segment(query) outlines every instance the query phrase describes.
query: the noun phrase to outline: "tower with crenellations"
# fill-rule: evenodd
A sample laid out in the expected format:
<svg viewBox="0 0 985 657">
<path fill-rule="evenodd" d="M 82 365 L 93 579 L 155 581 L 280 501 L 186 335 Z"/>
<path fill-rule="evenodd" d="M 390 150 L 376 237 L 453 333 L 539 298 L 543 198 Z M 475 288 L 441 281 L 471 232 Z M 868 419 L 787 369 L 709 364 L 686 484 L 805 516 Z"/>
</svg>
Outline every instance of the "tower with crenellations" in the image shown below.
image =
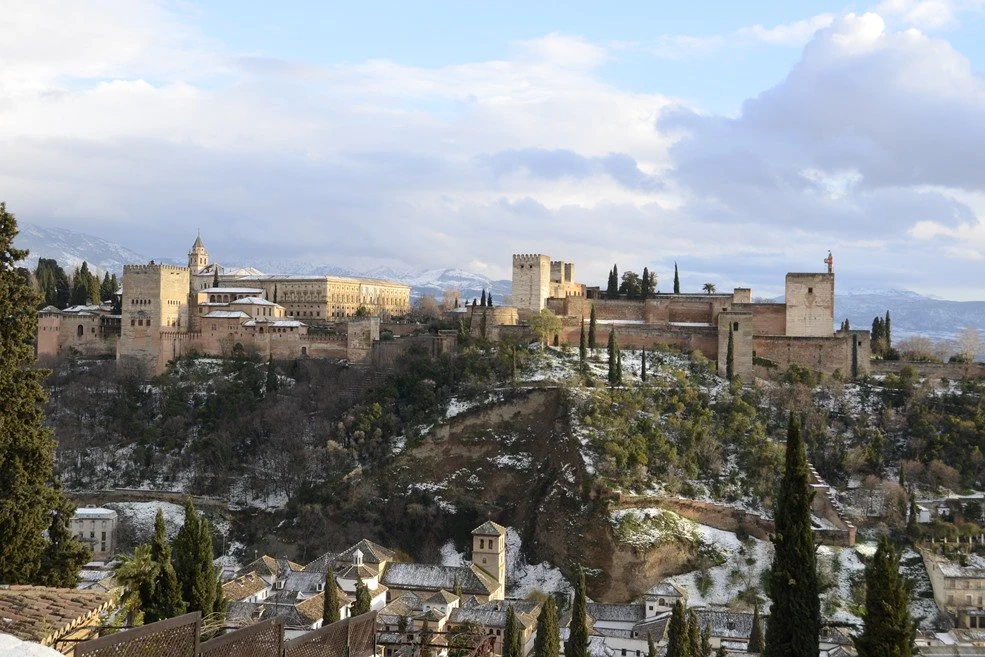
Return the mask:
<svg viewBox="0 0 985 657">
<path fill-rule="evenodd" d="M 549 256 L 541 254 L 513 254 L 512 291 L 513 305 L 521 311 L 527 311 L 538 312 L 546 307 L 547 300 L 550 296 L 551 276 L 551 261 Z"/>
<path fill-rule="evenodd" d="M 122 361 L 135 361 L 152 373 L 160 370 L 162 357 L 161 332 L 179 332 L 188 328 L 188 299 L 190 280 L 190 268 L 156 263 L 152 261 L 146 265 L 125 265 L 123 275 L 123 291 L 121 305 L 121 333 L 117 348 L 117 360 Z"/>
</svg>

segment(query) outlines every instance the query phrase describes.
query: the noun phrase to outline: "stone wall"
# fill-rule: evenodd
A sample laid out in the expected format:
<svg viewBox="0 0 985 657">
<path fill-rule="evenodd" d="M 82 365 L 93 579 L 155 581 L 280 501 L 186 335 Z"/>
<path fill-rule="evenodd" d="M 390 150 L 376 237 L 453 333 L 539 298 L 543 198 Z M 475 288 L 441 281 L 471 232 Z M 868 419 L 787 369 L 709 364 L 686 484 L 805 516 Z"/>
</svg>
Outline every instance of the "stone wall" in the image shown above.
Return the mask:
<svg viewBox="0 0 985 657">
<path fill-rule="evenodd" d="M 149 372 L 156 373 L 162 372 L 171 350 L 161 353 L 160 332 L 162 328 L 179 330 L 188 328 L 188 300 L 190 281 L 190 270 L 184 267 L 153 264 L 145 265 L 128 265 L 124 267 L 123 284 L 121 334 L 117 347 L 117 361 L 135 361 Z"/>
<path fill-rule="evenodd" d="M 550 295 L 551 263 L 549 256 L 540 254 L 515 254 L 513 258 L 512 293 L 513 305 L 521 309 L 537 312 L 544 308 L 547 300 Z"/>
<path fill-rule="evenodd" d="M 728 343 L 730 332 L 733 340 L 733 375 L 745 381 L 751 381 L 754 375 L 753 368 L 753 340 L 754 326 L 752 313 L 740 311 L 719 312 L 717 336 L 718 340 L 717 364 L 719 376 L 726 376 L 728 364 Z"/>
<path fill-rule="evenodd" d="M 780 372 L 785 371 L 792 364 L 817 372 L 822 372 L 829 375 L 838 370 L 846 377 L 852 376 L 852 335 L 839 334 L 828 338 L 795 336 L 753 336 L 754 357 L 771 361 Z M 860 357 L 858 363 L 861 374 L 867 366 L 867 361 Z"/>
<path fill-rule="evenodd" d="M 468 306 L 465 321 L 471 336 L 491 338 L 496 326 L 515 326 L 519 320 L 517 308 L 510 306 L 489 307 L 477 306 Z M 483 319 L 485 319 L 485 335 L 483 335 Z"/>
<path fill-rule="evenodd" d="M 902 361 L 891 361 L 877 360 L 871 362 L 871 374 L 897 374 L 905 367 L 910 367 L 921 376 L 929 378 L 966 379 L 985 377 L 985 363 L 929 363 Z"/>
<path fill-rule="evenodd" d="M 734 310 L 744 310 L 752 312 L 754 331 L 756 335 L 786 335 L 786 308 L 784 304 L 772 303 L 749 303 L 735 306 Z"/>
<path fill-rule="evenodd" d="M 649 349 L 656 345 L 662 345 L 676 348 L 686 353 L 696 349 L 710 359 L 718 358 L 718 329 L 714 327 L 680 327 L 672 325 L 626 324 L 615 324 L 597 323 L 597 348 L 604 348 L 607 342 L 610 329 L 615 329 L 619 346 L 623 349 Z M 567 344 L 577 347 L 580 341 L 580 320 L 565 321 L 558 341 L 560 345 Z"/>
</svg>

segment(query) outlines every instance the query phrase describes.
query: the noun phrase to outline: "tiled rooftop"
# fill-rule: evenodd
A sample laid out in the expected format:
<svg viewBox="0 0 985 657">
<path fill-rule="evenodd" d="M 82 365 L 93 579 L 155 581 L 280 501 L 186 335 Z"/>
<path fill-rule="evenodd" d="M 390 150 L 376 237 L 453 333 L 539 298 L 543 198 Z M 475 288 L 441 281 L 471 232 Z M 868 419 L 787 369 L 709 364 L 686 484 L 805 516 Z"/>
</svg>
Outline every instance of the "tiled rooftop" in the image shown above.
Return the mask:
<svg viewBox="0 0 985 657">
<path fill-rule="evenodd" d="M 115 595 L 105 592 L 85 591 L 73 589 L 19 585 L 1 585 L 0 590 L 0 631 L 24 640 L 50 644 L 57 637 L 76 626 L 85 624 L 88 620 L 111 607 L 115 600 Z"/>
</svg>

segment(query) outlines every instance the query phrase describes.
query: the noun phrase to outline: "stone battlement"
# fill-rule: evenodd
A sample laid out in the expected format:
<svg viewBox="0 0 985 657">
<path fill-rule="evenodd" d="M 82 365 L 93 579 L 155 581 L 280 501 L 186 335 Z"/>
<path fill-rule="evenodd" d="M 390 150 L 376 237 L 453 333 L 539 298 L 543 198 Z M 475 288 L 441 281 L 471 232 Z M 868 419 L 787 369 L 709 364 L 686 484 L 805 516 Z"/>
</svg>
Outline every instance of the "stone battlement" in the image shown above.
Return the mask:
<svg viewBox="0 0 985 657">
<path fill-rule="evenodd" d="M 521 264 L 537 263 L 545 259 L 549 260 L 549 256 L 542 254 L 513 254 L 513 263 L 516 264 L 523 263 Z"/>
<path fill-rule="evenodd" d="M 150 263 L 146 265 L 132 265 L 130 264 L 124 265 L 124 275 L 127 273 L 156 273 L 162 271 L 187 271 L 187 268 L 175 265 L 154 263 Z"/>
</svg>

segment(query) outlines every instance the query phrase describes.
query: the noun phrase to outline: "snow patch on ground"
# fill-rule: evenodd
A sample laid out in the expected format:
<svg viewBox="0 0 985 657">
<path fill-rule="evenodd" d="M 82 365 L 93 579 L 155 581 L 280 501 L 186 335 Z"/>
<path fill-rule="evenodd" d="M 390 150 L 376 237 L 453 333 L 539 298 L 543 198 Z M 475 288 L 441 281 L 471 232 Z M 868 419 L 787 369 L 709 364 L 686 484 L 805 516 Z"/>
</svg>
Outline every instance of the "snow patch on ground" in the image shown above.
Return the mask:
<svg viewBox="0 0 985 657">
<path fill-rule="evenodd" d="M 440 548 L 441 561 L 441 565 L 446 566 L 462 566 L 467 564 L 464 552 L 457 551 L 454 541 L 449 540 Z"/>
<path fill-rule="evenodd" d="M 489 460 L 498 467 L 520 470 L 528 470 L 532 467 L 533 457 L 528 453 L 521 453 L 517 454 L 499 454 Z"/>
<path fill-rule="evenodd" d="M 518 532 L 511 527 L 507 529 L 506 545 L 507 555 L 507 596 L 513 598 L 524 598 L 534 592 L 551 593 L 568 591 L 572 588 L 559 569 L 547 562 L 543 562 L 536 564 L 528 564 L 522 552 L 522 540 Z"/>
<path fill-rule="evenodd" d="M 139 543 L 143 542 L 153 535 L 155 520 L 158 508 L 163 512 L 167 538 L 172 540 L 184 522 L 184 509 L 181 505 L 165 502 L 118 502 L 104 505 L 117 511 L 120 517 L 121 524 L 130 524 Z"/>
</svg>

